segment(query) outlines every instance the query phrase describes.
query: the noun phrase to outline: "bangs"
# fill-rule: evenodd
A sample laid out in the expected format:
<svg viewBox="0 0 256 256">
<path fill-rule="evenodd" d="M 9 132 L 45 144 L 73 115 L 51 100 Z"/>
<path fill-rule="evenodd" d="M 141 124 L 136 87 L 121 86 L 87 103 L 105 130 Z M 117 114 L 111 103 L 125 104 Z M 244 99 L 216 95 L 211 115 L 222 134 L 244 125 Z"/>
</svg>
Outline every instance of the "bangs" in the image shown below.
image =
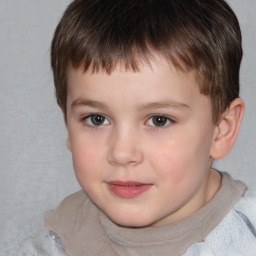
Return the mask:
<svg viewBox="0 0 256 256">
<path fill-rule="evenodd" d="M 63 34 L 53 51 L 58 51 L 58 56 L 63 56 L 61 60 L 61 66 L 67 66 L 68 62 L 75 68 L 83 67 L 86 72 L 89 68 L 94 72 L 101 70 L 111 73 L 118 63 L 124 64 L 125 68 L 138 71 L 140 62 L 150 63 L 154 53 L 162 56 L 172 63 L 175 67 L 183 71 L 198 68 L 199 64 L 195 59 L 208 59 L 208 63 L 214 63 L 209 54 L 206 53 L 200 48 L 204 42 L 199 41 L 203 38 L 199 32 L 202 23 L 202 19 L 196 16 L 191 18 L 195 20 L 194 25 L 188 22 L 182 15 L 193 15 L 180 4 L 172 4 L 173 1 L 123 1 L 110 0 L 106 1 L 75 1 L 64 15 L 70 17 L 68 26 L 60 28 L 59 34 Z M 201 33 L 207 33 L 202 27 Z M 72 15 L 75 10 L 80 12 Z M 195 40 L 200 42 L 195 45 Z M 190 1 L 192 6 L 194 1 Z M 209 44 L 214 43 L 209 41 Z"/>
</svg>

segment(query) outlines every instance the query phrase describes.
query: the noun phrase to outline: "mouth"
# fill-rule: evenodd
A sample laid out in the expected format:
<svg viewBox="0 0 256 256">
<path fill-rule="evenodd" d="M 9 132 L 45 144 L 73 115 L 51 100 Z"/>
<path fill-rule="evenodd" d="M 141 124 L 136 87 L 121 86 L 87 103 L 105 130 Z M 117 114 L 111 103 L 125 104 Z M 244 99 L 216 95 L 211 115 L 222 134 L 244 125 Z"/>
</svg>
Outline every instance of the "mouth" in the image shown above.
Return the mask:
<svg viewBox="0 0 256 256">
<path fill-rule="evenodd" d="M 107 183 L 109 191 L 116 195 L 117 196 L 123 198 L 132 198 L 137 197 L 145 192 L 153 186 L 153 184 L 142 183 L 138 182 L 130 181 L 111 181 Z"/>
</svg>

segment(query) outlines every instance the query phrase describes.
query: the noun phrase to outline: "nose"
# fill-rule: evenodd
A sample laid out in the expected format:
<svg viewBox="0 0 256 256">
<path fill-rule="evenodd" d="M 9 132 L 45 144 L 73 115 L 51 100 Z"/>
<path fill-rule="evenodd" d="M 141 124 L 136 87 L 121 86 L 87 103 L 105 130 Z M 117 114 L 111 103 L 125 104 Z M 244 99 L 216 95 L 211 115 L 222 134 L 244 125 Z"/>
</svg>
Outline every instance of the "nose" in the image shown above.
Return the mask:
<svg viewBox="0 0 256 256">
<path fill-rule="evenodd" d="M 108 155 L 108 160 L 112 165 L 121 166 L 136 165 L 140 164 L 143 160 L 143 154 L 138 139 L 138 135 L 131 131 L 126 130 L 126 131 L 122 130 L 124 131 L 113 131 L 113 133 L 110 139 L 109 140 L 109 146 L 110 144 Z"/>
</svg>

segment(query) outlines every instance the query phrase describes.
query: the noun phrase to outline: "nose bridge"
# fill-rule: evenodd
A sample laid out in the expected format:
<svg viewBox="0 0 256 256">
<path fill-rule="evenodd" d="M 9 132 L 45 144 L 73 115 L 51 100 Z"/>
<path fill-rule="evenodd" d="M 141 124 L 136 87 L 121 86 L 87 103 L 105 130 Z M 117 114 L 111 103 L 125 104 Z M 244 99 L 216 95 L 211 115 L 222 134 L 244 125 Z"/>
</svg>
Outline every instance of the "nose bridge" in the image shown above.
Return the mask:
<svg viewBox="0 0 256 256">
<path fill-rule="evenodd" d="M 108 158 L 109 162 L 110 162 L 115 165 L 123 165 L 121 166 L 132 164 L 138 164 L 142 161 L 143 157 L 143 155 L 139 142 L 139 138 L 138 133 L 135 128 L 131 128 L 133 127 L 127 125 L 123 125 L 123 126 L 116 127 L 112 130 L 111 135 L 109 139 L 109 146 Z"/>
</svg>

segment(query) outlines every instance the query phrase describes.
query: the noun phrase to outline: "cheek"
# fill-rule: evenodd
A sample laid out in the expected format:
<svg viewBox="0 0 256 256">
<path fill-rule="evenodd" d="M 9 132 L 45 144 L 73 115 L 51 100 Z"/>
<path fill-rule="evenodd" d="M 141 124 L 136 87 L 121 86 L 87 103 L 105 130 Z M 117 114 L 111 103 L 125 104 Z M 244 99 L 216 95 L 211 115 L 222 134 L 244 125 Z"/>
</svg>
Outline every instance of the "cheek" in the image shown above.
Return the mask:
<svg viewBox="0 0 256 256">
<path fill-rule="evenodd" d="M 152 159 L 151 163 L 154 165 L 154 169 L 165 178 L 167 177 L 171 177 L 177 181 L 184 179 L 184 177 L 190 176 L 199 172 L 204 172 L 208 162 L 209 156 L 208 158 L 209 143 L 199 139 L 198 135 L 193 133 L 187 134 L 183 133 L 173 139 L 163 141 L 154 145 L 152 148 L 161 149 L 161 150 L 152 151 L 151 154 L 150 159 Z"/>
<path fill-rule="evenodd" d="M 80 183 L 86 181 L 89 177 L 93 178 L 97 174 L 96 170 L 100 169 L 98 167 L 102 161 L 102 153 L 103 149 L 101 144 L 94 140 L 94 141 L 83 139 L 85 140 L 71 140 L 71 147 L 73 162 L 74 170 L 78 180 Z"/>
</svg>

